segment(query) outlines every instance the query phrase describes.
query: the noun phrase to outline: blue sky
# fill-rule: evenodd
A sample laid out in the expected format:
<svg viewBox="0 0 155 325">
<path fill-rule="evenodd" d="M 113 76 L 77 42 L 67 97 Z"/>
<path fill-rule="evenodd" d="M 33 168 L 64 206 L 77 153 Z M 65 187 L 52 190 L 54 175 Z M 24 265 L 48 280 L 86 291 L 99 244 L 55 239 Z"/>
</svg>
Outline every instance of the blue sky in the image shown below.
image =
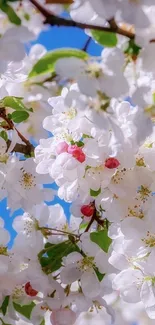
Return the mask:
<svg viewBox="0 0 155 325">
<path fill-rule="evenodd" d="M 41 33 L 38 39 L 34 42 L 31 44 L 39 43 L 43 44 L 47 49 L 48 50 L 59 48 L 69 47 L 81 49 L 83 48 L 88 38 L 88 36 L 82 31 L 77 28 L 57 27 L 53 27 Z M 14 217 L 21 214 L 21 210 L 16 211 L 11 217 L 10 213 L 7 209 L 6 199 L 0 202 L 0 216 L 4 219 L 5 223 L 5 227 L 9 230 L 11 237 L 10 245 L 11 247 L 12 243 L 14 237 L 16 233 L 15 232 L 12 228 L 12 221 Z M 96 56 L 100 55 L 101 51 L 103 48 L 95 43 L 94 41 L 91 41 L 88 48 L 87 52 L 92 55 Z M 53 203 L 60 203 L 63 205 L 65 212 L 68 217 L 69 213 L 69 205 L 62 201 L 57 198 Z"/>
</svg>

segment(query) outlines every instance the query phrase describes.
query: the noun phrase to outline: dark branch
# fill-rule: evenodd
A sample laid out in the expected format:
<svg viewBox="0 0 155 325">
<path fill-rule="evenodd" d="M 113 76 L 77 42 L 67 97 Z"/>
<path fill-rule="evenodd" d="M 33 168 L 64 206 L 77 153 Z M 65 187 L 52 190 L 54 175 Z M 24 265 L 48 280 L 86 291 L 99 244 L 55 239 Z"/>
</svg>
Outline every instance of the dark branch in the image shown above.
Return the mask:
<svg viewBox="0 0 155 325">
<path fill-rule="evenodd" d="M 33 145 L 27 145 L 16 143 L 15 147 L 13 148 L 12 152 L 16 152 L 26 155 L 30 155 L 33 151 L 34 153 L 34 149 Z M 8 150 L 11 144 L 11 142 L 9 139 L 7 142 L 7 146 Z"/>
<path fill-rule="evenodd" d="M 84 23 L 76 22 L 70 19 L 66 19 L 55 15 L 51 12 L 45 8 L 35 0 L 29 0 L 40 12 L 45 18 L 46 18 L 44 23 L 46 24 L 50 24 L 52 26 L 57 26 L 76 27 L 82 29 L 91 29 L 100 31 L 113 32 L 127 37 L 131 39 L 134 39 L 135 35 L 134 33 L 130 33 L 132 32 L 119 28 L 116 24 L 114 27 L 114 21 L 112 22 L 110 22 L 110 27 L 106 27 L 95 25 L 88 24 Z"/>
</svg>

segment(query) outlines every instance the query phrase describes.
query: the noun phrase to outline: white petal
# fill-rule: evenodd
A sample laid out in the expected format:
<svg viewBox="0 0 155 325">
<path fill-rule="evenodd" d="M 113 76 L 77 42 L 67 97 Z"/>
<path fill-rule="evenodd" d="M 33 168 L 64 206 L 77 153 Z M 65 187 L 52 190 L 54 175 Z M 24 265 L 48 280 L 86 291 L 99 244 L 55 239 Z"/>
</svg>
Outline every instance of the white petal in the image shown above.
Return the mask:
<svg viewBox="0 0 155 325">
<path fill-rule="evenodd" d="M 81 239 L 82 245 L 81 243 L 82 249 L 86 254 L 90 256 L 94 256 L 99 252 L 100 248 L 97 244 L 91 241 L 90 237 L 90 233 L 84 233 L 81 235 Z"/>
<path fill-rule="evenodd" d="M 10 240 L 10 235 L 8 231 L 6 229 L 0 228 L 0 245 L 6 246 Z"/>
<path fill-rule="evenodd" d="M 60 75 L 61 77 L 68 78 L 74 78 L 74 79 L 82 72 L 85 67 L 85 62 L 83 60 L 73 57 L 69 57 L 71 58 L 66 58 L 60 59 L 56 62 L 55 69 L 56 73 Z"/>
<path fill-rule="evenodd" d="M 96 255 L 94 261 L 96 265 L 101 273 L 108 273 L 106 272 L 110 273 L 110 271 L 112 268 L 112 267 L 108 262 L 108 255 L 109 254 L 105 253 L 101 248 Z"/>
<path fill-rule="evenodd" d="M 98 279 L 94 271 L 93 270 L 91 271 L 85 272 L 82 274 L 81 281 L 82 290 L 84 294 L 90 298 L 92 298 L 98 296 L 100 293 L 100 284 Z"/>
<path fill-rule="evenodd" d="M 141 299 L 144 304 L 145 308 L 152 307 L 153 305 L 155 309 L 155 296 L 154 287 L 152 285 L 152 281 L 144 281 L 144 282 L 141 289 L 141 294 L 140 292 Z"/>
<path fill-rule="evenodd" d="M 71 253 L 64 258 L 63 261 L 65 261 L 65 265 L 69 265 L 69 264 L 77 262 L 83 259 L 83 257 L 80 253 L 76 252 L 73 252 Z"/>
<path fill-rule="evenodd" d="M 72 266 L 67 266 L 61 271 L 60 276 L 62 283 L 67 284 L 71 284 L 77 280 L 80 279 L 81 275 L 81 272 L 76 266 L 72 265 L 74 266 L 70 265 Z"/>
</svg>

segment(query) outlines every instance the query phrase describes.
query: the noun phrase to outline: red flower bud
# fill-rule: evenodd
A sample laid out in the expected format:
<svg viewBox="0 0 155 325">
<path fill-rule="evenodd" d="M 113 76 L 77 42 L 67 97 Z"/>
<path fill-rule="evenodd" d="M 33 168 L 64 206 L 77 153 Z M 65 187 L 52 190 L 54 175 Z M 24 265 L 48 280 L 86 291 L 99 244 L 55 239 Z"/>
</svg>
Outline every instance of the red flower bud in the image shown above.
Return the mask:
<svg viewBox="0 0 155 325">
<path fill-rule="evenodd" d="M 115 158 L 111 157 L 107 159 L 106 159 L 105 163 L 105 167 L 109 168 L 110 169 L 117 168 L 120 164 L 120 162 Z"/>
<path fill-rule="evenodd" d="M 92 204 L 88 204 L 90 205 L 83 205 L 81 208 L 81 212 L 84 216 L 89 217 L 91 217 L 93 215 L 95 208 Z"/>
<path fill-rule="evenodd" d="M 70 154 L 76 159 L 80 162 L 81 162 L 81 163 L 85 161 L 85 155 L 82 150 L 81 148 L 76 145 L 69 145 L 68 148 L 68 153 Z"/>
<path fill-rule="evenodd" d="M 25 285 L 25 290 L 26 294 L 32 297 L 36 296 L 38 293 L 39 292 L 32 288 L 32 287 L 30 283 L 31 282 L 27 282 Z"/>
</svg>

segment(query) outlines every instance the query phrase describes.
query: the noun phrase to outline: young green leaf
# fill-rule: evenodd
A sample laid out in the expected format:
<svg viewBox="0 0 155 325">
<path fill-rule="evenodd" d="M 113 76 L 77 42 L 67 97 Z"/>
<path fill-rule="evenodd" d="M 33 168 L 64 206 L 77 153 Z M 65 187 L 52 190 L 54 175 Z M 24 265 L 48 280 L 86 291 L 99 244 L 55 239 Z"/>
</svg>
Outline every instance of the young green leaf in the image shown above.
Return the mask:
<svg viewBox="0 0 155 325">
<path fill-rule="evenodd" d="M 28 119 L 29 115 L 29 113 L 25 111 L 14 111 L 11 115 L 11 119 L 14 121 L 12 122 L 19 123 Z"/>
<path fill-rule="evenodd" d="M 138 56 L 141 49 L 142 48 L 138 46 L 134 41 L 135 40 L 131 40 L 128 42 L 128 46 L 125 50 L 124 53 L 133 57 L 137 57 Z"/>
<path fill-rule="evenodd" d="M 79 249 L 77 245 L 73 243 L 69 240 L 68 240 L 61 243 L 53 245 L 54 244 L 47 243 L 45 246 L 47 257 L 43 256 L 40 259 L 41 266 L 44 268 L 45 272 L 46 270 L 51 273 L 57 270 L 61 267 L 62 263 L 62 258 L 70 253 L 75 251 L 79 251 Z"/>
<path fill-rule="evenodd" d="M 15 110 L 19 110 L 19 111 L 23 110 L 27 110 L 27 109 L 23 103 L 22 100 L 24 99 L 20 97 L 11 96 L 7 96 L 5 97 L 4 97 L 2 101 L 3 101 L 3 105 L 6 107 L 9 107 Z"/>
<path fill-rule="evenodd" d="M 28 319 L 30 319 L 31 313 L 34 307 L 35 307 L 35 303 L 33 301 L 31 304 L 27 305 L 22 305 L 22 306 L 14 302 L 13 305 L 16 311 Z"/>
<path fill-rule="evenodd" d="M 109 239 L 107 232 L 107 229 L 102 230 L 97 232 L 92 232 L 90 235 L 91 240 L 97 244 L 100 248 L 106 252 L 108 252 L 109 247 L 112 241 L 110 237 Z"/>
<path fill-rule="evenodd" d="M 104 274 L 100 273 L 96 267 L 95 269 L 94 269 L 96 274 L 99 281 L 101 282 L 104 276 Z"/>
<path fill-rule="evenodd" d="M 101 188 L 100 188 L 96 191 L 92 189 L 90 189 L 90 196 L 96 197 L 97 196 L 101 193 Z"/>
<path fill-rule="evenodd" d="M 14 10 L 10 5 L 7 4 L 9 3 L 5 3 L 4 0 L 0 0 L 0 9 L 7 14 L 8 18 L 10 21 L 11 22 L 16 25 L 21 25 L 21 20 Z"/>
<path fill-rule="evenodd" d="M 0 132 L 0 137 L 3 138 L 7 143 L 8 137 L 7 132 L 3 130 Z"/>
<path fill-rule="evenodd" d="M 1 306 L 1 308 L 3 315 L 6 315 L 7 309 L 9 302 L 10 296 L 6 296 L 3 301 L 3 302 Z"/>
<path fill-rule="evenodd" d="M 117 44 L 117 37 L 115 33 L 102 31 L 92 30 L 91 31 L 92 36 L 97 42 L 98 43 L 106 47 L 115 47 Z"/>
<path fill-rule="evenodd" d="M 67 49 L 52 50 L 54 51 L 49 52 L 42 57 L 33 67 L 29 75 L 29 77 L 34 77 L 38 75 L 49 73 L 53 73 L 55 70 L 55 65 L 58 59 L 64 58 L 75 57 L 79 58 L 80 59 L 84 59 L 88 58 L 88 54 L 85 52 L 84 51 L 70 48 L 65 48 Z"/>
</svg>

